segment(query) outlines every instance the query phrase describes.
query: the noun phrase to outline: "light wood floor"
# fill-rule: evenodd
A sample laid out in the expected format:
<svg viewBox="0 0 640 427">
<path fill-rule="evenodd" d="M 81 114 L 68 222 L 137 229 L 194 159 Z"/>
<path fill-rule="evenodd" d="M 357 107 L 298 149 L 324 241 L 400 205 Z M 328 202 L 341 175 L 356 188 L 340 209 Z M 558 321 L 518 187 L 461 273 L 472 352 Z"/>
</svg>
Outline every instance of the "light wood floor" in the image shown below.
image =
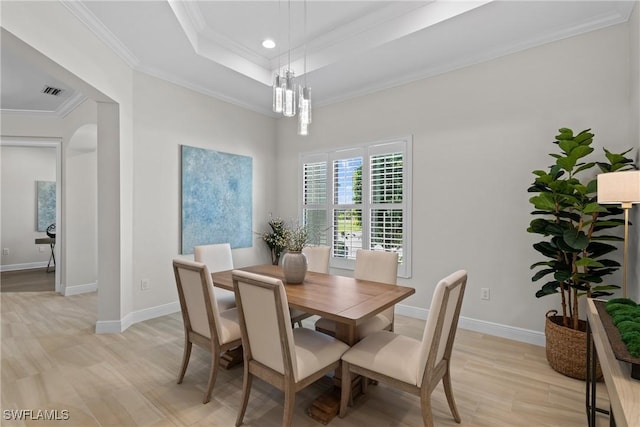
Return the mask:
<svg viewBox="0 0 640 427">
<path fill-rule="evenodd" d="M 50 292 L 36 293 L 2 293 L 1 298 L 1 386 L 2 426 L 32 425 L 37 426 L 233 426 L 241 394 L 242 370 L 240 366 L 219 373 L 210 404 L 201 404 L 209 366 L 209 354 L 195 346 L 183 385 L 175 384 L 182 356 L 183 330 L 179 313 L 135 324 L 122 334 L 94 334 L 97 298 L 95 293 L 63 297 Z M 512 427 L 517 426 L 585 426 L 584 383 L 557 374 L 547 366 L 543 348 L 460 329 L 454 347 L 452 367 L 453 389 L 462 418 L 462 426 Z M 418 398 L 381 385 L 369 387 L 367 395 L 359 398 L 344 419 L 336 418 L 328 425 L 338 427 L 405 427 L 422 425 Z M 282 425 L 282 394 L 259 380 L 255 380 L 244 424 L 253 427 L 276 427 Z M 5 420 L 5 409 L 69 410 L 69 421 L 41 421 L 18 422 Z M 293 425 L 303 427 L 322 426 L 304 414 L 310 402 L 328 386 L 320 381 L 298 394 Z M 441 384 L 432 394 L 436 426 L 457 426 L 449 414 Z M 415 337 L 421 337 L 424 321 L 397 316 L 396 331 Z M 599 385 L 599 407 L 609 407 L 604 387 Z M 609 425 L 606 417 L 598 414 L 599 426 Z"/>
<path fill-rule="evenodd" d="M 0 273 L 0 292 L 30 292 L 51 291 L 55 291 L 55 271 L 46 272 L 46 268 L 10 271 Z"/>
</svg>

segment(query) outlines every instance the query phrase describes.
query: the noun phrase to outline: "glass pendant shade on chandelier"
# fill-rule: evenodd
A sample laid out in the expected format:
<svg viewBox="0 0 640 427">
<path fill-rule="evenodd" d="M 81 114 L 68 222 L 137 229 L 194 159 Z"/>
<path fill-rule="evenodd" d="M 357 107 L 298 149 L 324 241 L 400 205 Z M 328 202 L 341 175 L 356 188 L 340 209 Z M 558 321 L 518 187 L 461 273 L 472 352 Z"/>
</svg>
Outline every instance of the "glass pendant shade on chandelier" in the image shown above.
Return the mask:
<svg viewBox="0 0 640 427">
<path fill-rule="evenodd" d="M 304 72 L 305 82 L 304 86 L 297 85 L 295 79 L 295 74 L 291 67 L 291 0 L 288 1 L 289 39 L 288 64 L 285 68 L 279 68 L 274 77 L 273 88 L 273 111 L 287 117 L 295 117 L 298 109 L 298 135 L 308 135 L 309 127 L 311 123 L 311 89 L 307 86 L 306 79 L 306 32 L 307 10 L 306 0 L 304 2 L 304 23 L 305 41 L 304 64 Z"/>
</svg>

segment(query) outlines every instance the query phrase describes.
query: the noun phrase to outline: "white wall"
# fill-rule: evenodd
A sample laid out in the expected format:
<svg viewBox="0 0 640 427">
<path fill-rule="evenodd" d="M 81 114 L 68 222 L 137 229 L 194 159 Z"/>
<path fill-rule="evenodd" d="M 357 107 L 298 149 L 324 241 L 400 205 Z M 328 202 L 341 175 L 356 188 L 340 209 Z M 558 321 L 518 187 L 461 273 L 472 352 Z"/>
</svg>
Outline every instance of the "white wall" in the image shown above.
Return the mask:
<svg viewBox="0 0 640 427">
<path fill-rule="evenodd" d="M 45 231 L 37 231 L 36 196 L 36 181 L 56 181 L 56 149 L 45 147 L 28 147 L 0 146 L 1 169 L 1 247 L 10 250 L 8 255 L 2 255 L 2 271 L 46 266 L 51 253 L 49 245 L 35 245 L 35 238 L 47 238 Z"/>
<path fill-rule="evenodd" d="M 95 290 L 97 286 L 97 124 L 97 106 L 95 102 L 88 100 L 63 119 L 65 127 L 64 146 L 64 174 L 63 179 L 65 190 L 65 250 L 64 255 L 67 260 L 65 280 L 65 295 L 86 291 Z"/>
<path fill-rule="evenodd" d="M 344 146 L 410 134 L 414 136 L 413 159 L 413 278 L 399 282 L 416 288 L 416 294 L 404 302 L 406 312 L 418 313 L 429 305 L 436 281 L 457 268 L 466 268 L 470 274 L 462 315 L 467 318 L 536 331 L 543 331 L 545 310 L 560 305 L 555 297 L 534 298 L 538 285 L 531 283 L 529 266 L 539 259 L 532 247 L 537 238 L 526 232 L 532 208 L 526 191 L 533 179 L 532 170 L 548 166 L 553 160 L 547 154 L 554 151 L 553 139 L 559 127 L 572 127 L 577 131 L 591 127 L 596 135 L 596 145 L 621 151 L 629 145 L 629 25 L 624 24 L 528 50 L 484 63 L 316 110 L 309 137 L 298 137 L 295 132 L 295 120 L 280 119 L 278 126 L 279 187 L 278 204 L 282 216 L 296 215 L 298 198 L 297 170 L 299 153 Z M 491 301 L 480 301 L 480 288 L 491 288 Z"/>
<path fill-rule="evenodd" d="M 169 261 L 179 252 L 179 144 L 186 144 L 252 156 L 254 160 L 254 225 L 256 229 L 264 227 L 269 213 L 274 208 L 277 188 L 273 184 L 276 171 L 275 120 L 145 76 L 135 76 L 133 72 L 58 2 L 13 2 L 2 6 L 2 26 L 18 38 L 45 55 L 45 59 L 30 55 L 35 64 L 44 66 L 60 80 L 72 85 L 98 102 L 98 256 L 98 279 L 99 299 L 97 331 L 107 332 L 125 329 L 130 323 L 177 309 L 177 300 Z M 261 241 L 252 248 L 234 251 L 234 261 L 238 266 L 267 261 L 269 255 Z M 139 289 L 140 278 L 150 278 L 151 289 L 142 293 Z M 116 127 L 100 126 L 104 119 Z M 54 60 L 61 69 L 50 68 Z"/>
<path fill-rule="evenodd" d="M 57 241 L 58 250 L 57 269 L 60 273 L 61 289 L 65 294 L 95 290 L 97 273 L 96 198 L 96 142 L 96 102 L 86 101 L 64 118 L 7 114 L 2 115 L 2 132 L 4 136 L 11 135 L 19 141 L 37 140 L 41 138 L 51 138 L 60 139 L 63 145 L 62 178 L 62 217 L 58 221 L 61 226 Z M 3 229 L 12 225 L 3 218 Z M 94 130 L 88 134 L 84 130 L 88 126 Z M 26 158 L 25 162 L 32 161 Z"/>
<path fill-rule="evenodd" d="M 134 235 L 134 312 L 171 303 L 166 309 L 177 308 L 177 295 L 171 262 L 180 252 L 180 145 L 187 145 L 253 157 L 253 218 L 255 232 L 264 226 L 270 211 L 275 210 L 276 188 L 272 184 L 275 180 L 276 160 L 274 119 L 234 106 L 143 74 L 136 73 L 134 81 Z M 263 242 L 256 238 L 253 248 L 233 249 L 234 266 L 242 266 L 267 262 L 268 254 Z M 140 291 L 141 279 L 149 279 L 151 290 Z M 142 313 L 136 316 L 136 320 L 151 315 Z"/>
<path fill-rule="evenodd" d="M 98 102 L 98 205 L 102 208 L 98 223 L 98 242 L 100 254 L 98 265 L 98 278 L 99 282 L 97 331 L 117 331 L 123 329 L 122 318 L 132 310 L 132 285 L 133 269 L 132 246 L 133 155 L 132 70 L 113 52 L 76 18 L 61 2 L 4 2 L 2 6 L 1 25 L 11 36 L 3 33 L 3 48 L 9 45 L 21 50 L 35 66 L 46 67 L 46 71 L 61 81 L 78 89 L 90 98 Z"/>
</svg>

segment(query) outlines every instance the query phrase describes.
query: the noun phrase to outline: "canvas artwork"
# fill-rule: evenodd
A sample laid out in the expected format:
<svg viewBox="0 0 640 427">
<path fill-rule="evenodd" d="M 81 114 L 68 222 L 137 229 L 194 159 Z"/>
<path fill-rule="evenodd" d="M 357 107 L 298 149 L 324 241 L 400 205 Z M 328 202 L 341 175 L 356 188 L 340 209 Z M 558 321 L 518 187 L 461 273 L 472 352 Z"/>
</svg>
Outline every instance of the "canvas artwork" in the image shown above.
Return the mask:
<svg viewBox="0 0 640 427">
<path fill-rule="evenodd" d="M 36 230 L 42 232 L 46 231 L 48 226 L 56 223 L 56 181 L 36 181 Z"/>
<path fill-rule="evenodd" d="M 182 145 L 181 149 L 182 163 L 182 225 L 181 254 L 192 254 L 194 246 L 199 245 L 219 243 L 230 243 L 231 248 L 251 247 L 253 243 L 252 214 L 252 157 L 226 153 Z"/>
</svg>

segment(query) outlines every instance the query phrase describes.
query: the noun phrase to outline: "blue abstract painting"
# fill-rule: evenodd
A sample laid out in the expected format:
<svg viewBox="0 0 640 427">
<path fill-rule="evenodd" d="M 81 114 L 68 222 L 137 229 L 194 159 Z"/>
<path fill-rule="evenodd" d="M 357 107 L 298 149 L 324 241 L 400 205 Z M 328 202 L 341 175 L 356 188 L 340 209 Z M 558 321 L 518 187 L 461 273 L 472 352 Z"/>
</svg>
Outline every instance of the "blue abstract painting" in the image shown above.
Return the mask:
<svg viewBox="0 0 640 427">
<path fill-rule="evenodd" d="M 194 246 L 199 245 L 219 243 L 230 243 L 231 248 L 253 247 L 252 212 L 252 157 L 237 155 L 182 145 L 181 149 L 182 165 L 182 229 L 181 254 L 192 254 Z"/>
<path fill-rule="evenodd" d="M 36 194 L 37 212 L 36 227 L 37 231 L 46 231 L 49 225 L 56 223 L 56 181 L 36 181 Z"/>
</svg>

